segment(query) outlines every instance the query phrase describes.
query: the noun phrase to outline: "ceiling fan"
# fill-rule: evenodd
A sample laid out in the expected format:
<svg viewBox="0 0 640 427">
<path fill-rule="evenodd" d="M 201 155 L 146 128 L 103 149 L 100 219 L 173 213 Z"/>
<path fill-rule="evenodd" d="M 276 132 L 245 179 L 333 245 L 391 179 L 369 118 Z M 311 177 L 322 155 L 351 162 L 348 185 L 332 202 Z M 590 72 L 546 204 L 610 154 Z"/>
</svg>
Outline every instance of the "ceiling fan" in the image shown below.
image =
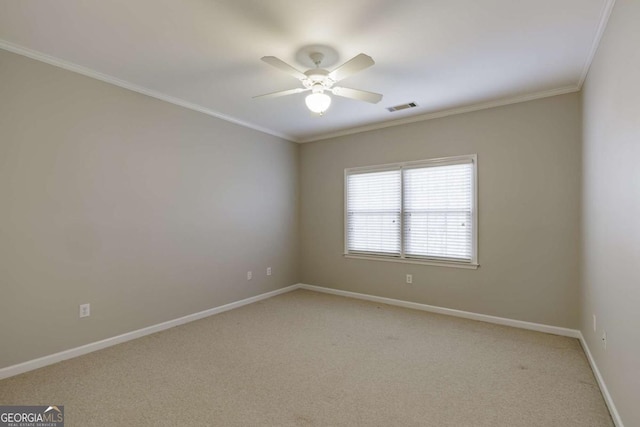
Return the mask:
<svg viewBox="0 0 640 427">
<path fill-rule="evenodd" d="M 270 98 L 312 91 L 305 99 L 306 106 L 313 112 L 322 115 L 329 107 L 331 103 L 331 98 L 325 91 L 339 96 L 372 103 L 378 103 L 382 98 L 381 94 L 356 89 L 334 86 L 335 83 L 375 64 L 374 60 L 368 55 L 361 53 L 343 64 L 332 71 L 320 68 L 324 55 L 318 52 L 309 53 L 310 58 L 316 66 L 303 73 L 285 62 L 273 56 L 264 56 L 261 60 L 298 79 L 302 82 L 303 87 L 270 93 L 253 97 L 254 98 Z"/>
</svg>

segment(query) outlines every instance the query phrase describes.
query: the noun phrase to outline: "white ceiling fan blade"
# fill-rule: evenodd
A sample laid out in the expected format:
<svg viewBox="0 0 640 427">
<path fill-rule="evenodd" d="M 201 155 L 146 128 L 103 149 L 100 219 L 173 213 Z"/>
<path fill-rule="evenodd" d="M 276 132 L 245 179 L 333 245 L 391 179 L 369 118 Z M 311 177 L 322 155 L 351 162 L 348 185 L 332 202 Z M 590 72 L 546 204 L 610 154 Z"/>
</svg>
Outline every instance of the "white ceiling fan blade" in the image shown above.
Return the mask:
<svg viewBox="0 0 640 427">
<path fill-rule="evenodd" d="M 366 91 L 348 88 L 340 87 L 335 87 L 330 90 L 335 95 L 344 97 L 363 101 L 371 103 L 378 103 L 382 99 L 383 95 L 381 94 Z"/>
<path fill-rule="evenodd" d="M 329 73 L 329 77 L 335 81 L 341 80 L 351 75 L 369 67 L 375 64 L 374 60 L 369 56 L 365 54 L 361 53 Z"/>
<path fill-rule="evenodd" d="M 276 57 L 272 56 L 263 56 L 261 60 L 274 67 L 300 80 L 306 79 L 307 77 L 305 74 L 298 70 Z"/>
<path fill-rule="evenodd" d="M 300 93 L 303 92 L 310 90 L 311 89 L 303 88 L 296 88 L 294 89 L 286 90 L 255 96 L 254 95 L 253 99 L 260 98 L 265 98 L 265 99 L 278 97 L 283 96 Z"/>
</svg>

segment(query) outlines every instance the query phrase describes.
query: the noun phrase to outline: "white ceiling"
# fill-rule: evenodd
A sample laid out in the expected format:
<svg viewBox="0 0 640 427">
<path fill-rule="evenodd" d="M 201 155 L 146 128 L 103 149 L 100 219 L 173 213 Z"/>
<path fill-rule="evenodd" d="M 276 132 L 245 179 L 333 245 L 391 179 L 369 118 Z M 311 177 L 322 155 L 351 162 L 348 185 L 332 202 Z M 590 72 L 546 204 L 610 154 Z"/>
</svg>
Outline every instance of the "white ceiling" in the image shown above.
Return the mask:
<svg viewBox="0 0 640 427">
<path fill-rule="evenodd" d="M 23 0 L 0 2 L 0 47 L 42 60 L 225 119 L 299 142 L 400 123 L 579 90 L 614 0 L 204 0 L 116 0 L 88 2 L 84 0 Z M 332 68 L 362 52 L 374 58 L 376 65 L 340 82 L 343 86 L 383 93 L 383 101 L 374 105 L 333 96 L 333 105 L 323 117 L 312 116 L 304 105 L 304 94 L 272 99 L 253 100 L 251 96 L 300 86 L 299 81 L 260 61 L 261 56 L 274 55 L 304 71 L 310 66 L 296 62 L 296 52 L 305 45 L 324 44 L 336 49 L 340 57 Z M 419 107 L 390 114 L 385 107 L 416 101 Z"/>
</svg>

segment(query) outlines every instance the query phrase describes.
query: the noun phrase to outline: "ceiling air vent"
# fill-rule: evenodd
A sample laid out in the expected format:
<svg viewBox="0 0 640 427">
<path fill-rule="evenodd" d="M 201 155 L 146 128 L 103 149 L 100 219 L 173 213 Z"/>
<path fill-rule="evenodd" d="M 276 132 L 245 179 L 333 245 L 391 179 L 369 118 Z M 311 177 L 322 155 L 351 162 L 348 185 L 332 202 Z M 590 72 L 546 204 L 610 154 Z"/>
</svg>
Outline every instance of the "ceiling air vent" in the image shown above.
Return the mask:
<svg viewBox="0 0 640 427">
<path fill-rule="evenodd" d="M 417 104 L 414 102 L 410 102 L 412 103 L 403 104 L 391 107 L 386 108 L 389 112 L 393 112 L 406 109 L 411 108 L 417 107 Z"/>
</svg>

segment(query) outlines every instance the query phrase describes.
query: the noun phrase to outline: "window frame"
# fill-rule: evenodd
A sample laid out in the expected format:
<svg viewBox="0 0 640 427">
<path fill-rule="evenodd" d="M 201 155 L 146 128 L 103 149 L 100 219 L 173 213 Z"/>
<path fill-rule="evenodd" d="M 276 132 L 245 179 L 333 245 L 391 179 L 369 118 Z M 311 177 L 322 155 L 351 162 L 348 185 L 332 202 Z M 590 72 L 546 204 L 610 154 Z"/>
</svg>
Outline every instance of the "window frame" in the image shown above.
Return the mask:
<svg viewBox="0 0 640 427">
<path fill-rule="evenodd" d="M 479 268 L 478 257 L 478 173 L 477 154 L 463 155 L 395 163 L 359 167 L 345 168 L 343 184 L 344 188 L 343 223 L 344 241 L 343 256 L 346 258 L 394 262 L 474 269 Z M 404 188 L 404 169 L 412 169 L 424 167 L 444 166 L 465 163 L 472 163 L 472 205 L 471 220 L 473 229 L 471 235 L 471 261 L 465 261 L 452 259 L 428 257 L 405 256 L 405 248 L 404 241 L 405 237 L 404 222 L 405 211 Z M 352 174 L 380 172 L 399 169 L 401 175 L 400 180 L 400 196 L 401 200 L 400 221 L 400 255 L 394 255 L 349 251 L 348 246 L 348 176 Z"/>
</svg>

